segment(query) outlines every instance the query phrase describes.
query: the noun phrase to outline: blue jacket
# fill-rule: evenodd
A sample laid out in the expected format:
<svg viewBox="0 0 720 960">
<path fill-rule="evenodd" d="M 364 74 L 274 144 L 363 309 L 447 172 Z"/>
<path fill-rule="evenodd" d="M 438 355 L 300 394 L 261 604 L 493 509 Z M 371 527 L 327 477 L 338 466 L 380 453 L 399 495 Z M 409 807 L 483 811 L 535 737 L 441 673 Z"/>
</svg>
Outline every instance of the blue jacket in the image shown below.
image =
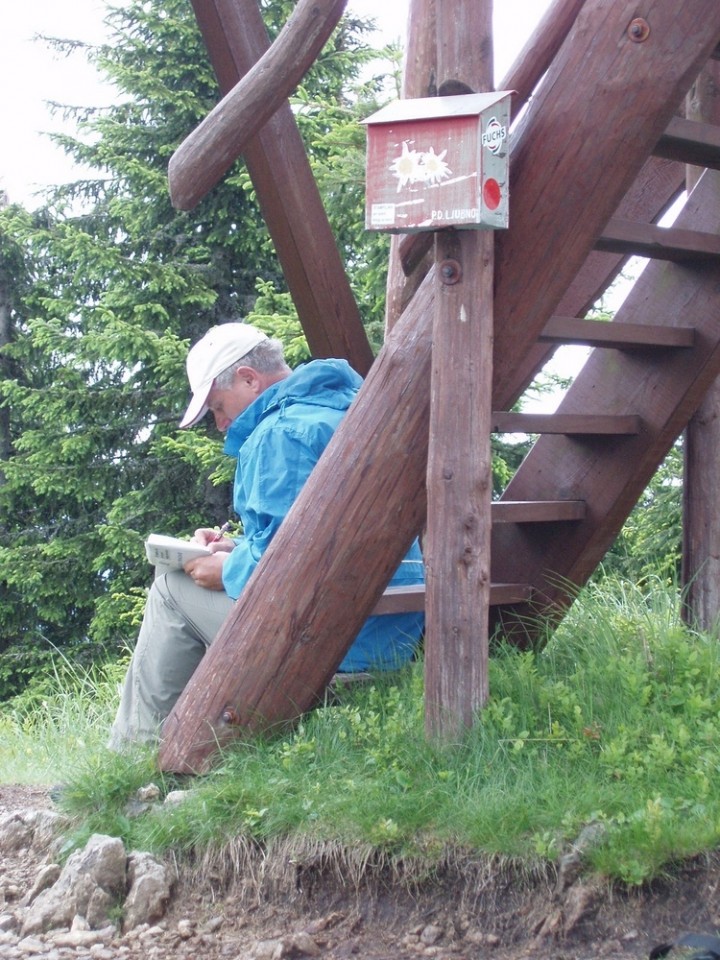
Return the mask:
<svg viewBox="0 0 720 960">
<path fill-rule="evenodd" d="M 230 597 L 237 599 L 357 393 L 362 381 L 345 360 L 315 360 L 296 369 L 285 379 L 270 386 L 232 423 L 227 432 L 224 449 L 226 453 L 237 458 L 234 492 L 234 507 L 243 524 L 244 536 L 238 539 L 223 568 L 224 587 Z M 395 668 L 411 658 L 418 644 L 424 624 L 423 614 L 393 614 L 370 617 L 340 665 L 340 671 L 349 672 Z M 391 581 L 393 585 L 422 583 L 424 578 L 420 548 L 415 542 Z"/>
</svg>

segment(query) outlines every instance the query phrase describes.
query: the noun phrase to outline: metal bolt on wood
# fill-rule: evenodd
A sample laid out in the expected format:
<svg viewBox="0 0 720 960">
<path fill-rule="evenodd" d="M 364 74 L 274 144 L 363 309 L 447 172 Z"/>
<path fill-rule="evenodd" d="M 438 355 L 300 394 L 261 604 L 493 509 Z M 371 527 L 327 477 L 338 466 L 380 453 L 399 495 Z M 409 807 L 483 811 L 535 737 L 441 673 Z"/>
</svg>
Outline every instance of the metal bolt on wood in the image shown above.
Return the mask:
<svg viewBox="0 0 720 960">
<path fill-rule="evenodd" d="M 446 259 L 441 262 L 440 267 L 440 277 L 442 282 L 447 285 L 454 285 L 462 278 L 462 271 L 460 265 L 456 260 L 450 259 Z"/>
<path fill-rule="evenodd" d="M 646 20 L 642 18 L 634 18 L 628 29 L 628 34 L 631 40 L 632 41 L 638 43 L 644 42 L 650 35 L 650 27 Z"/>
</svg>

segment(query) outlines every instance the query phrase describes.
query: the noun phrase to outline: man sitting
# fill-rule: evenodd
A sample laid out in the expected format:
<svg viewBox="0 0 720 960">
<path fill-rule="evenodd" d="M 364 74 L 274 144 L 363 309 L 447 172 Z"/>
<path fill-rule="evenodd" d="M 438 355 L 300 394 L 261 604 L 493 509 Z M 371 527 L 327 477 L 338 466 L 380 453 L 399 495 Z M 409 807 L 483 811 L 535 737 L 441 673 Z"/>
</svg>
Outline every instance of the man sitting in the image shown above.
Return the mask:
<svg viewBox="0 0 720 960">
<path fill-rule="evenodd" d="M 282 344 L 248 324 L 231 322 L 211 328 L 189 351 L 186 368 L 193 396 L 180 426 L 191 427 L 212 411 L 218 429 L 226 434 L 224 451 L 237 459 L 233 506 L 243 525 L 242 537 L 216 539 L 216 530 L 205 528 L 195 531 L 195 539 L 210 546 L 213 553 L 190 561 L 182 571 L 172 571 L 156 577 L 150 590 L 138 639 L 124 682 L 119 708 L 111 732 L 110 747 L 120 749 L 129 742 L 155 742 L 160 737 L 161 727 L 217 633 L 360 388 L 362 380 L 343 359 L 315 360 L 292 371 L 285 361 Z M 425 621 L 421 612 L 369 617 L 339 667 L 341 673 L 394 670 L 414 656 Z M 414 543 L 390 583 L 394 585 L 422 584 L 424 575 L 420 548 Z"/>
</svg>

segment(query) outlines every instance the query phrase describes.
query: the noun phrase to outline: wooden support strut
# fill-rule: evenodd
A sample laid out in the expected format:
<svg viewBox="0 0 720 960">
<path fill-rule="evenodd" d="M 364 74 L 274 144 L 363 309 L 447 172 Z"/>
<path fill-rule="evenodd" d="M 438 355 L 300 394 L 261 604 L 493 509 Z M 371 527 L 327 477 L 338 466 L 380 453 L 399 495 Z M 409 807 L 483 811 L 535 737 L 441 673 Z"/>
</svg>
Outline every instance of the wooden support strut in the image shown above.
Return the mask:
<svg viewBox="0 0 720 960">
<path fill-rule="evenodd" d="M 344 357 L 363 376 L 373 363 L 373 355 L 290 105 L 285 101 L 254 139 L 245 147 L 244 156 L 263 216 L 274 245 L 311 351 L 315 357 Z M 222 94 L 228 92 L 255 64 L 269 47 L 267 32 L 256 0 L 191 0 Z"/>
<path fill-rule="evenodd" d="M 578 444 L 574 439 L 556 435 L 542 436 L 530 451 L 503 494 L 510 502 L 532 497 L 551 497 L 561 490 L 569 497 L 582 497 L 588 504 L 588 518 L 552 539 L 528 527 L 496 526 L 493 531 L 493 576 L 500 580 L 512 577 L 535 585 L 532 612 L 535 617 L 561 608 L 572 600 L 566 584 L 582 585 L 606 553 L 656 469 L 720 371 L 720 326 L 717 319 L 720 302 L 720 262 L 703 260 L 693 264 L 655 260 L 647 264 L 610 326 L 633 325 L 662 314 L 668 324 L 692 324 L 696 333 L 691 347 L 649 353 L 593 351 L 558 407 L 558 416 L 570 416 L 590 408 L 611 415 L 633 408 L 642 419 L 643 431 L 620 438 L 599 438 L 590 444 Z M 706 171 L 680 217 L 680 226 L 711 230 L 720 215 L 720 172 Z M 505 631 L 510 630 L 515 615 L 518 635 L 527 632 L 529 610 L 521 608 L 502 618 Z"/>
<path fill-rule="evenodd" d="M 376 604 L 425 518 L 425 471 L 427 462 L 432 332 L 432 290 L 428 289 L 413 301 L 413 308 L 388 337 L 358 395 L 266 551 L 232 611 L 164 725 L 158 760 L 162 769 L 194 774 L 208 768 L 217 749 L 243 734 L 263 732 L 293 720 L 310 707 L 329 682 L 350 643 Z M 358 443 L 358 437 L 373 437 L 373 444 Z M 404 437 L 401 449 L 393 440 Z"/>
<path fill-rule="evenodd" d="M 275 41 L 261 58 L 217 105 L 175 152 L 169 161 L 168 176 L 172 203 L 177 209 L 190 210 L 214 187 L 269 119 L 282 105 L 312 65 L 342 16 L 347 0 L 300 0 Z"/>
</svg>

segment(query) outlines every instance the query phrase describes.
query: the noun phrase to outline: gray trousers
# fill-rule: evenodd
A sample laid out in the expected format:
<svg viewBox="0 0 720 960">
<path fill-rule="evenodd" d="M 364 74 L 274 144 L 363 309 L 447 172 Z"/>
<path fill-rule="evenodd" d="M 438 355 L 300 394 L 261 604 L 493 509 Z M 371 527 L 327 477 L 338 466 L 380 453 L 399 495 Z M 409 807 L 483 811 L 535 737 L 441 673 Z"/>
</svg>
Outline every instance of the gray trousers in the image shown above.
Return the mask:
<svg viewBox="0 0 720 960">
<path fill-rule="evenodd" d="M 156 577 L 149 593 L 137 642 L 123 685 L 119 707 L 111 731 L 109 748 L 120 750 L 132 743 L 157 743 L 162 725 L 232 608 L 234 601 L 223 591 L 208 590 L 200 587 L 183 571 L 172 571 Z"/>
</svg>

